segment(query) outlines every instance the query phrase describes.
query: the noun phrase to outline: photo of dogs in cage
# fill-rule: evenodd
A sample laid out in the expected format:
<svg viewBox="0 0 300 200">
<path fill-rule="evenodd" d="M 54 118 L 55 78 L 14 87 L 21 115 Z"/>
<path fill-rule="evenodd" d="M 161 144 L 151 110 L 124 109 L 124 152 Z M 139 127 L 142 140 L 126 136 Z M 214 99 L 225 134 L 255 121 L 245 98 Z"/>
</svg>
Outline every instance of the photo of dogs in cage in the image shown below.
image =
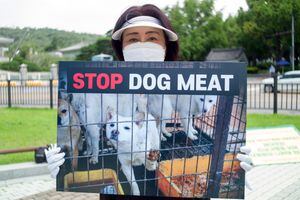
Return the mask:
<svg viewBox="0 0 300 200">
<path fill-rule="evenodd" d="M 57 190 L 63 191 L 82 192 L 122 195 L 158 196 L 179 197 L 191 197 L 198 198 L 216 196 L 226 198 L 244 198 L 244 172 L 240 167 L 239 162 L 236 158 L 239 148 L 245 144 L 246 112 L 246 100 L 245 91 L 241 90 L 239 95 L 232 96 L 212 95 L 143 94 L 82 93 L 68 93 L 66 89 L 67 77 L 61 75 L 59 89 L 57 143 L 66 154 L 66 160 L 59 173 L 57 180 Z M 223 160 L 218 158 L 223 154 Z"/>
</svg>

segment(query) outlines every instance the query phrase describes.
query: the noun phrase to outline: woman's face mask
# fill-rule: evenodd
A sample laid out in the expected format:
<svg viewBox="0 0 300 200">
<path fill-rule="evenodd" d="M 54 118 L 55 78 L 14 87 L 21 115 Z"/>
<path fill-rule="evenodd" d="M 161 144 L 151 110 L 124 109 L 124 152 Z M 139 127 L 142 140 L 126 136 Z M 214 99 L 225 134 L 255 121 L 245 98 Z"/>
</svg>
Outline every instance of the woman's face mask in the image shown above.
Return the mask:
<svg viewBox="0 0 300 200">
<path fill-rule="evenodd" d="M 165 61 L 165 55 L 166 43 L 164 34 L 163 30 L 157 28 L 149 27 L 132 27 L 124 30 L 122 38 L 123 53 L 125 61 Z"/>
<path fill-rule="evenodd" d="M 165 49 L 160 45 L 156 43 L 152 42 L 135 42 L 124 47 L 123 50 L 124 60 L 127 61 L 164 61 L 165 59 Z"/>
</svg>

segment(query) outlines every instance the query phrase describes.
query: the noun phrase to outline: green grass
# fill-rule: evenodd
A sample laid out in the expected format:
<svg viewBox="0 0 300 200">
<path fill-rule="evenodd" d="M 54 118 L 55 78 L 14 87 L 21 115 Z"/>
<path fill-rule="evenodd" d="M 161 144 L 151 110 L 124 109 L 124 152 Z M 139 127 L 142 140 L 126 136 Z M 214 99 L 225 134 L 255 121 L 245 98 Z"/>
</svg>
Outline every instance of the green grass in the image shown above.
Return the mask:
<svg viewBox="0 0 300 200">
<path fill-rule="evenodd" d="M 0 149 L 8 149 L 24 147 L 39 146 L 44 146 L 47 144 L 52 143 L 56 141 L 56 110 L 44 109 L 20 108 L 0 108 Z M 0 155 L 0 164 L 14 163 L 30 161 L 34 160 L 32 151 L 27 153 L 10 154 L 4 155 Z"/>
<path fill-rule="evenodd" d="M 56 110 L 44 109 L 20 108 L 0 108 L 0 149 L 8 149 L 24 147 L 39 146 L 45 146 L 46 144 L 55 143 L 56 139 Z M 294 125 L 300 131 L 300 116 L 292 115 L 271 115 L 249 114 L 247 118 L 247 128 L 262 127 L 267 127 L 285 125 Z M 0 155 L 0 164 L 16 163 L 32 161 L 34 160 L 33 153 L 20 153 L 14 154 Z"/>
<path fill-rule="evenodd" d="M 299 131 L 300 129 L 300 115 L 282 115 L 262 114 L 248 114 L 247 117 L 247 128 L 262 127 L 269 127 L 287 125 L 294 125 Z"/>
</svg>

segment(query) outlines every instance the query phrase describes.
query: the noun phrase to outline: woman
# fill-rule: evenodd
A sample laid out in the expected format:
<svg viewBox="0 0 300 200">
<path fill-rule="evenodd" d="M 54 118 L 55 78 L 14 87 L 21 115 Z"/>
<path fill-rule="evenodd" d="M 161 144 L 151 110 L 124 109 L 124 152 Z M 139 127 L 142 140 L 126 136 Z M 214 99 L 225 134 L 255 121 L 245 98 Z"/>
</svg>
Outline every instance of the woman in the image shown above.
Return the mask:
<svg viewBox="0 0 300 200">
<path fill-rule="evenodd" d="M 160 9 L 155 6 L 150 4 L 147 4 L 142 6 L 134 6 L 129 8 L 121 15 L 116 24 L 112 36 L 112 46 L 117 56 L 120 61 L 176 61 L 178 58 L 178 38 L 176 34 L 173 30 L 170 22 L 165 14 Z M 49 149 L 45 151 L 48 163 L 48 167 L 52 177 L 55 178 L 59 171 L 59 166 L 63 164 L 65 159 L 64 160 L 65 153 L 60 153 L 60 148 L 55 145 L 51 145 Z M 237 158 L 241 161 L 240 166 L 246 171 L 251 170 L 251 158 L 249 157 L 250 149 L 242 146 L 241 151 L 247 154 L 238 154 Z"/>
<path fill-rule="evenodd" d="M 156 6 L 147 4 L 143 6 L 135 6 L 130 8 L 123 13 L 118 20 L 115 26 L 112 38 L 112 46 L 119 60 L 124 61 L 174 61 L 178 59 L 178 37 L 174 32 L 168 19 L 164 13 L 158 8 Z"/>
</svg>

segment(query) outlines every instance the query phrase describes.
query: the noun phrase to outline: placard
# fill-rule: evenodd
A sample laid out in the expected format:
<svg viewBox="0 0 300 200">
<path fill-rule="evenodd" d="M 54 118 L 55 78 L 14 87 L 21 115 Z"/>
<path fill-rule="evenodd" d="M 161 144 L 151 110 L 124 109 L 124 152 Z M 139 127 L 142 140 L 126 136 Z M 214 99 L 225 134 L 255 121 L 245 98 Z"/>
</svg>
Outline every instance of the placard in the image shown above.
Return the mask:
<svg viewBox="0 0 300 200">
<path fill-rule="evenodd" d="M 298 130 L 294 127 L 272 127 L 268 128 L 256 129 L 251 130 L 247 130 L 247 145 L 251 146 L 251 156 L 253 164 L 257 165 L 276 164 L 300 162 L 300 136 Z"/>
<path fill-rule="evenodd" d="M 65 163 L 61 168 L 57 178 L 57 191 L 91 192 L 109 196 L 114 195 L 137 196 L 141 198 L 150 199 L 156 197 L 205 198 L 218 197 L 244 199 L 244 172 L 240 167 L 239 162 L 235 157 L 240 147 L 245 144 L 246 110 L 246 70 L 245 63 L 229 62 L 60 62 L 59 70 L 58 128 L 57 143 L 66 152 Z"/>
</svg>

